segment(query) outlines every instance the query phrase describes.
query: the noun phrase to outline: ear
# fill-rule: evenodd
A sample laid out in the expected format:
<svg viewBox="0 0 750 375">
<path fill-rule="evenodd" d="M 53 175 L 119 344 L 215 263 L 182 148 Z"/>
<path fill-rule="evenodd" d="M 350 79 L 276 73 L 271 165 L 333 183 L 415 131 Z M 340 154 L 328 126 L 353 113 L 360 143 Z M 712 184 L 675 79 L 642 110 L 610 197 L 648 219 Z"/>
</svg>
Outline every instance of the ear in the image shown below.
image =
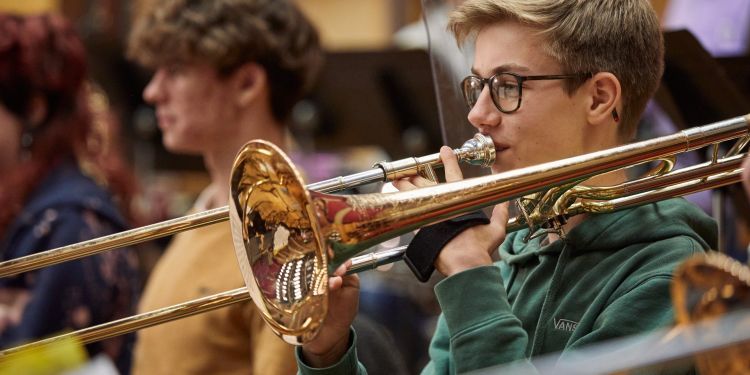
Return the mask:
<svg viewBox="0 0 750 375">
<path fill-rule="evenodd" d="M 255 63 L 246 63 L 235 70 L 232 74 L 233 85 L 236 93 L 237 93 L 236 100 L 240 106 L 247 106 L 256 101 L 267 91 L 267 75 L 265 69 L 261 66 Z"/>
<path fill-rule="evenodd" d="M 607 72 L 602 72 L 595 74 L 590 80 L 590 84 L 591 104 L 588 113 L 588 119 L 590 124 L 616 124 L 621 121 L 622 106 L 621 105 L 622 97 L 621 86 L 619 80 L 614 74 Z"/>
</svg>

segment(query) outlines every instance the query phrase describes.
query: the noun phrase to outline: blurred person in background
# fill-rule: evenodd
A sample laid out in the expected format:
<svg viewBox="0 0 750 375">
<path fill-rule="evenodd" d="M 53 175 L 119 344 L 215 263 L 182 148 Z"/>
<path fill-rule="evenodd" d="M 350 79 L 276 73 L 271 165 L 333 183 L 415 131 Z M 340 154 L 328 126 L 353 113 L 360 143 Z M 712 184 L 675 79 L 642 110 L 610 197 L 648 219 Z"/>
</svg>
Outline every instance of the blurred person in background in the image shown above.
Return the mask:
<svg viewBox="0 0 750 375">
<path fill-rule="evenodd" d="M 87 68 L 84 46 L 70 24 L 60 16 L 50 15 L 23 16 L 0 14 L 0 176 L 0 255 L 3 261 L 125 230 L 135 184 L 131 173 L 119 156 L 105 98 L 87 83 Z M 136 257 L 131 249 L 120 249 L 0 280 L 0 345 L 5 348 L 66 331 L 79 329 L 131 315 L 135 310 L 139 282 Z M 129 372 L 133 335 L 127 335 L 87 345 L 88 354 L 93 357 L 103 352 L 123 374 Z"/>
<path fill-rule="evenodd" d="M 143 66 L 153 70 L 153 76 L 143 92 L 144 99 L 155 107 L 164 146 L 171 152 L 202 156 L 211 181 L 192 207 L 196 212 L 228 205 L 230 174 L 235 156 L 244 143 L 253 139 L 264 139 L 284 148 L 290 141 L 286 123 L 293 106 L 311 87 L 317 76 L 323 57 L 317 32 L 303 14 L 288 0 L 232 0 L 204 1 L 169 0 L 158 3 L 135 23 L 129 42 L 128 56 Z M 296 371 L 293 348 L 275 335 L 265 324 L 252 302 L 248 301 L 139 331 L 133 370 L 138 374 L 251 374 L 290 374 Z M 142 312 L 245 286 L 235 257 L 229 222 L 224 222 L 177 234 L 149 277 L 140 306 Z"/>
</svg>

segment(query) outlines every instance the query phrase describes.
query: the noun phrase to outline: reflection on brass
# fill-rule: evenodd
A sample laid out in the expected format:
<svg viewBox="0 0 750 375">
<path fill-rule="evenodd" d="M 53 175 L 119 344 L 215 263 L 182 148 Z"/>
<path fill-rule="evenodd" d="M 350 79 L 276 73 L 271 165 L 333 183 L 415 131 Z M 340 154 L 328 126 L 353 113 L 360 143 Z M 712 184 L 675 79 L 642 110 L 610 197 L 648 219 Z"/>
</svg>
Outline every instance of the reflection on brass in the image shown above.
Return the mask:
<svg viewBox="0 0 750 375">
<path fill-rule="evenodd" d="M 713 252 L 705 255 L 696 256 L 686 261 L 676 270 L 672 285 L 672 295 L 678 327 L 701 321 L 719 318 L 729 313 L 750 308 L 750 269 L 735 260 L 720 253 Z M 701 375 L 729 375 L 750 373 L 750 342 L 737 345 L 731 345 L 724 348 L 695 355 L 696 366 Z"/>
<path fill-rule="evenodd" d="M 324 244 L 315 220 L 309 216 L 316 214 L 309 204 L 310 199 L 299 175 L 290 162 L 269 143 L 256 141 L 249 143 L 241 150 L 236 159 L 231 180 L 230 220 L 236 252 L 249 292 L 265 319 L 273 325 L 274 330 L 287 340 L 299 343 L 314 337 L 327 312 L 325 293 L 327 286 L 327 254 L 317 250 Z"/>
</svg>

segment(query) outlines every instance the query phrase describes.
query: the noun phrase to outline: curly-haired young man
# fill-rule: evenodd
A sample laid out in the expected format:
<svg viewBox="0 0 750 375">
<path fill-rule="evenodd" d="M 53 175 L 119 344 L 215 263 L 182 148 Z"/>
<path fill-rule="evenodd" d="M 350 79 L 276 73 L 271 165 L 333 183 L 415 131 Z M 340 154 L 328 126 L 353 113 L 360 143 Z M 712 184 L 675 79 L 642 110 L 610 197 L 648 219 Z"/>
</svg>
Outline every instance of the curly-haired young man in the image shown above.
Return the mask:
<svg viewBox="0 0 750 375">
<path fill-rule="evenodd" d="M 243 144 L 252 139 L 265 139 L 283 147 L 288 142 L 285 123 L 293 105 L 304 95 L 314 82 L 322 60 L 322 52 L 316 30 L 289 0 L 220 0 L 204 1 L 171 0 L 160 2 L 134 26 L 129 43 L 128 53 L 131 58 L 155 72 L 143 93 L 144 100 L 154 105 L 165 148 L 176 153 L 202 155 L 212 181 L 195 204 L 194 210 L 202 210 L 225 206 L 229 195 L 228 183 L 234 157 Z M 296 369 L 292 349 L 267 328 L 250 301 L 144 330 L 139 333 L 134 362 L 134 372 L 138 374 L 206 374 L 293 373 Z M 156 266 L 145 289 L 140 309 L 146 311 L 244 286 L 235 258 L 229 224 L 224 222 L 177 235 Z"/>
</svg>

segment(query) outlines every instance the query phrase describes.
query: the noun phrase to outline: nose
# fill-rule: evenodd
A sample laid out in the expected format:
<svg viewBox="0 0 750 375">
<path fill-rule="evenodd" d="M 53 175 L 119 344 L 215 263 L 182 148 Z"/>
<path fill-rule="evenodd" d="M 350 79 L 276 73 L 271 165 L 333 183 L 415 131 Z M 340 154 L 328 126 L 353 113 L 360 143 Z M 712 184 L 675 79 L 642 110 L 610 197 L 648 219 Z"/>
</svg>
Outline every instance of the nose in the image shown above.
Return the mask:
<svg viewBox="0 0 750 375">
<path fill-rule="evenodd" d="M 502 122 L 502 112 L 499 111 L 493 102 L 490 94 L 489 87 L 485 85 L 477 101 L 468 114 L 468 119 L 471 124 L 480 131 L 484 128 L 497 126 Z"/>
<path fill-rule="evenodd" d="M 143 91 L 143 98 L 147 103 L 154 104 L 161 102 L 164 99 L 165 95 L 164 83 L 165 73 L 163 69 L 158 69 L 154 74 L 149 82 Z"/>
</svg>

